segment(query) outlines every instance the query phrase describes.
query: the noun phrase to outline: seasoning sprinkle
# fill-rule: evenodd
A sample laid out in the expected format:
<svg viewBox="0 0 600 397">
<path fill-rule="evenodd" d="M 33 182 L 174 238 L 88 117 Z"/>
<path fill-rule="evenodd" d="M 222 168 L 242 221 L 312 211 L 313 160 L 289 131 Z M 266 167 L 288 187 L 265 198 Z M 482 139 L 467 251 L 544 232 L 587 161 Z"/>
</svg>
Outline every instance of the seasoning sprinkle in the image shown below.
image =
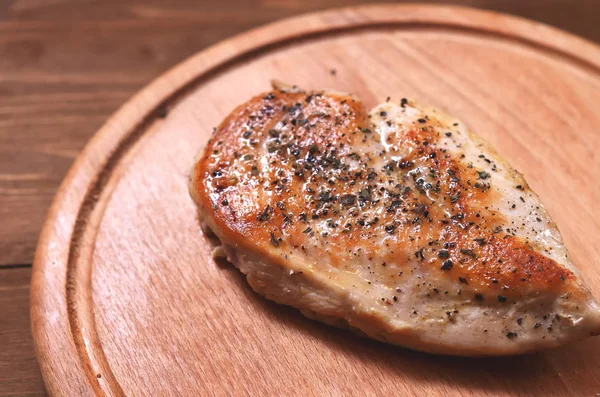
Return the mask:
<svg viewBox="0 0 600 397">
<path fill-rule="evenodd" d="M 275 237 L 274 233 L 271 232 L 270 235 L 270 241 L 273 246 L 278 247 L 280 246 L 279 242 Z"/>
<path fill-rule="evenodd" d="M 267 205 L 261 213 L 257 216 L 257 220 L 261 222 L 267 221 L 272 211 L 272 207 L 271 209 L 270 205 Z"/>
<path fill-rule="evenodd" d="M 476 254 L 470 249 L 465 249 L 461 248 L 460 251 L 462 254 L 467 255 L 475 259 L 477 258 Z"/>
<path fill-rule="evenodd" d="M 478 171 L 478 175 L 479 179 L 485 180 L 486 179 L 491 175 L 489 174 L 485 171 Z"/>
<path fill-rule="evenodd" d="M 453 264 L 452 260 L 447 260 L 443 262 L 440 269 L 443 270 L 448 271 L 452 269 L 453 265 Z"/>
</svg>

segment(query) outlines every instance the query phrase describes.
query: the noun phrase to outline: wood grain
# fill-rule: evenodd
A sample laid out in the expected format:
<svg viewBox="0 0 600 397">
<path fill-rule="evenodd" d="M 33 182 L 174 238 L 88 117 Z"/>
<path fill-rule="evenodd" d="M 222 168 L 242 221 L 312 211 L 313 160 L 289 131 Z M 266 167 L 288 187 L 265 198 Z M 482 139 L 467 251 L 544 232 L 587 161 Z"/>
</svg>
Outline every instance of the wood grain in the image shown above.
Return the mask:
<svg viewBox="0 0 600 397">
<path fill-rule="evenodd" d="M 172 0 L 167 3 L 159 0 L 112 0 L 83 2 L 76 0 L 16 0 L 0 3 L 0 140 L 0 219 L 4 220 L 0 232 L 0 264 L 31 263 L 41 224 L 57 187 L 77 154 L 92 135 L 115 110 L 136 91 L 167 68 L 209 45 L 255 26 L 300 13 L 338 6 L 374 2 L 359 0 L 265 0 L 255 1 L 213 0 L 203 1 L 201 7 L 192 0 Z M 425 3 L 453 3 L 512 13 L 549 23 L 600 42 L 600 29 L 596 21 L 600 12 L 600 2 L 581 0 L 462 0 L 448 1 L 430 0 Z"/>
<path fill-rule="evenodd" d="M 194 0 L 111 0 L 95 1 L 63 0 L 13 0 L 0 3 L 0 157 L 0 283 L 7 282 L 0 293 L 0 336 L 0 342 L 1 366 L 0 395 L 15 396 L 35 396 L 45 394 L 32 351 L 27 298 L 14 292 L 29 276 L 13 277 L 14 264 L 31 264 L 41 224 L 56 190 L 73 160 L 88 139 L 121 104 L 141 87 L 168 67 L 211 44 L 252 27 L 284 17 L 319 9 L 366 2 L 359 0 L 320 1 L 315 0 L 203 1 L 201 6 Z M 600 42 L 600 25 L 596 22 L 600 11 L 600 2 L 584 0 L 457 0 L 450 3 L 481 7 L 510 13 L 545 22 Z"/>
<path fill-rule="evenodd" d="M 34 355 L 29 320 L 29 288 L 31 273 L 31 267 L 12 267 L 1 270 L 0 279 L 0 396 L 38 396 L 45 395 L 42 381 Z"/>
<path fill-rule="evenodd" d="M 47 387 L 55 395 L 332 395 L 466 395 L 481 396 L 538 395 L 591 395 L 600 389 L 600 379 L 595 370 L 600 362 L 600 342 L 597 338 L 576 345 L 525 357 L 479 360 L 442 358 L 390 347 L 309 321 L 290 309 L 272 304 L 253 294 L 237 271 L 210 260 L 211 247 L 201 233 L 194 217 L 195 208 L 187 194 L 187 169 L 211 130 L 235 105 L 267 88 L 273 76 L 308 88 L 329 87 L 356 93 L 371 105 L 391 94 L 419 98 L 462 118 L 527 175 L 562 230 L 573 257 L 596 295 L 600 294 L 600 279 L 594 259 L 600 252 L 593 240 L 600 231 L 600 223 L 592 209 L 600 194 L 589 182 L 600 170 L 592 148 L 597 145 L 600 119 L 593 106 L 600 97 L 600 49 L 584 41 L 541 25 L 498 15 L 457 8 L 397 7 L 393 5 L 325 13 L 287 21 L 243 35 L 202 52 L 161 77 L 133 98 L 103 127 L 78 158 L 59 191 L 39 243 L 32 285 L 32 319 L 37 352 Z"/>
</svg>

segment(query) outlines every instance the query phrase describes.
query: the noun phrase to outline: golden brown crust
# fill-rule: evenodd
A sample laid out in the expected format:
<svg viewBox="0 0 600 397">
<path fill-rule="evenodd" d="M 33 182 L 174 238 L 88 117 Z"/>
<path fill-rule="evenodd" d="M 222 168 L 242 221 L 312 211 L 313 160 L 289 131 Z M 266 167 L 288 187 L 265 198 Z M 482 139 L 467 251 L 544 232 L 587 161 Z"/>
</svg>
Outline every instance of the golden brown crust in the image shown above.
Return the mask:
<svg viewBox="0 0 600 397">
<path fill-rule="evenodd" d="M 370 130 L 366 108 L 350 96 L 315 93 L 274 91 L 256 97 L 234 110 L 218 127 L 193 172 L 195 194 L 203 211 L 212 221 L 223 239 L 275 258 L 300 253 L 310 246 L 323 248 L 323 254 L 330 265 L 342 269 L 359 251 L 375 253 L 383 240 L 394 246 L 380 255 L 373 254 L 363 266 L 378 266 L 378 272 L 390 279 L 389 285 L 401 283 L 398 269 L 406 267 L 415 257 L 429 264 L 434 278 L 472 292 L 478 299 L 490 297 L 501 302 L 522 296 L 529 291 L 553 291 L 556 295 L 574 290 L 573 274 L 553 260 L 533 249 L 528 242 L 511 234 L 501 213 L 487 210 L 487 205 L 497 199 L 485 176 L 438 145 L 439 133 L 432 127 L 435 121 L 427 120 L 405 131 L 396 144 L 411 154 L 398 158 L 382 151 L 378 140 Z M 434 184 L 415 181 L 412 175 L 416 165 L 429 168 Z M 329 228 L 324 233 L 311 225 L 327 222 Z M 377 148 L 372 151 L 354 151 L 358 146 Z M 391 181 L 385 189 L 375 187 L 386 183 L 387 178 Z"/>
</svg>

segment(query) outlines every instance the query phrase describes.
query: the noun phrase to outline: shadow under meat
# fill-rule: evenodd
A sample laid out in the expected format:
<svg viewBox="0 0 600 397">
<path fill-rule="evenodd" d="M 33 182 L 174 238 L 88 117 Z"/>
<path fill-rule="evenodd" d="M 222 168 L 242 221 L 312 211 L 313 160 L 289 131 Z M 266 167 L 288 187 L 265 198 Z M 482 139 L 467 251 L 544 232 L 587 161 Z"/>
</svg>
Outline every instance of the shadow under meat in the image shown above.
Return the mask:
<svg viewBox="0 0 600 397">
<path fill-rule="evenodd" d="M 451 390 L 456 388 L 505 393 L 512 396 L 531 396 L 542 395 L 546 397 L 571 395 L 584 396 L 596 395 L 600 387 L 600 380 L 591 383 L 589 379 L 578 381 L 577 375 L 583 367 L 595 365 L 593 352 L 600 351 L 600 340 L 592 341 L 594 345 L 591 349 L 582 343 L 541 352 L 523 355 L 500 357 L 481 357 L 477 358 L 434 355 L 406 349 L 374 340 L 312 320 L 302 315 L 297 309 L 270 301 L 254 291 L 247 282 L 245 276 L 223 256 L 211 259 L 244 294 L 247 299 L 270 320 L 298 329 L 314 338 L 322 339 L 333 349 L 346 356 L 351 355 L 353 359 L 363 362 L 367 366 L 374 366 L 385 377 L 396 377 L 402 381 L 413 380 L 420 383 L 439 384 L 443 390 Z M 204 229 L 206 241 L 214 247 L 220 245 L 219 239 L 209 230 Z"/>
<path fill-rule="evenodd" d="M 332 348 L 345 355 L 350 355 L 369 366 L 375 365 L 384 377 L 401 375 L 400 379 L 412 379 L 416 381 L 443 385 L 450 389 L 457 386 L 463 389 L 484 389 L 489 391 L 504 392 L 510 395 L 535 395 L 554 396 L 577 395 L 583 396 L 594 395 L 599 391 L 592 382 L 569 382 L 568 388 L 563 379 L 571 373 L 577 374 L 582 366 L 591 365 L 591 360 L 581 359 L 586 355 L 585 348 L 579 344 L 550 350 L 545 352 L 515 356 L 476 358 L 433 355 L 410 350 L 370 339 L 307 318 L 296 309 L 270 301 L 252 290 L 242 273 L 224 258 L 220 258 L 214 261 L 244 293 L 245 297 L 253 301 L 253 306 L 263 311 L 267 318 L 285 325 L 295 327 L 311 337 L 323 340 Z M 557 363 L 568 361 L 573 364 L 566 373 L 559 372 Z"/>
</svg>

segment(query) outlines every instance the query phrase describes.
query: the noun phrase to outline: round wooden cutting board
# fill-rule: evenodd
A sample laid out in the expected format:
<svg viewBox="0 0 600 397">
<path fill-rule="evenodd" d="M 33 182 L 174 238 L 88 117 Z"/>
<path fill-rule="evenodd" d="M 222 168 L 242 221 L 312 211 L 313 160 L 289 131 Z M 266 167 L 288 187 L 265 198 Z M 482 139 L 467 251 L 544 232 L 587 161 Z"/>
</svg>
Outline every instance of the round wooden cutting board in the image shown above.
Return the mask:
<svg viewBox="0 0 600 397">
<path fill-rule="evenodd" d="M 465 121 L 524 174 L 556 220 L 574 260 L 596 296 L 600 298 L 600 216 L 598 211 L 600 163 L 600 49 L 584 40 L 534 22 L 488 12 L 452 7 L 386 5 L 330 11 L 279 22 L 237 37 L 201 52 L 153 82 L 112 117 L 87 146 L 65 179 L 51 209 L 39 243 L 33 275 L 31 312 L 37 355 L 48 391 L 53 395 L 148 396 L 349 396 L 593 396 L 600 391 L 600 337 L 543 353 L 516 357 L 477 359 L 432 356 L 376 342 L 309 320 L 293 309 L 274 304 L 253 293 L 237 269 L 211 260 L 211 247 L 197 224 L 195 207 L 187 192 L 187 175 L 196 154 L 216 126 L 236 105 L 269 88 L 273 77 L 309 89 L 329 88 L 356 93 L 371 107 L 389 96 L 415 98 L 443 109 Z"/>
</svg>

